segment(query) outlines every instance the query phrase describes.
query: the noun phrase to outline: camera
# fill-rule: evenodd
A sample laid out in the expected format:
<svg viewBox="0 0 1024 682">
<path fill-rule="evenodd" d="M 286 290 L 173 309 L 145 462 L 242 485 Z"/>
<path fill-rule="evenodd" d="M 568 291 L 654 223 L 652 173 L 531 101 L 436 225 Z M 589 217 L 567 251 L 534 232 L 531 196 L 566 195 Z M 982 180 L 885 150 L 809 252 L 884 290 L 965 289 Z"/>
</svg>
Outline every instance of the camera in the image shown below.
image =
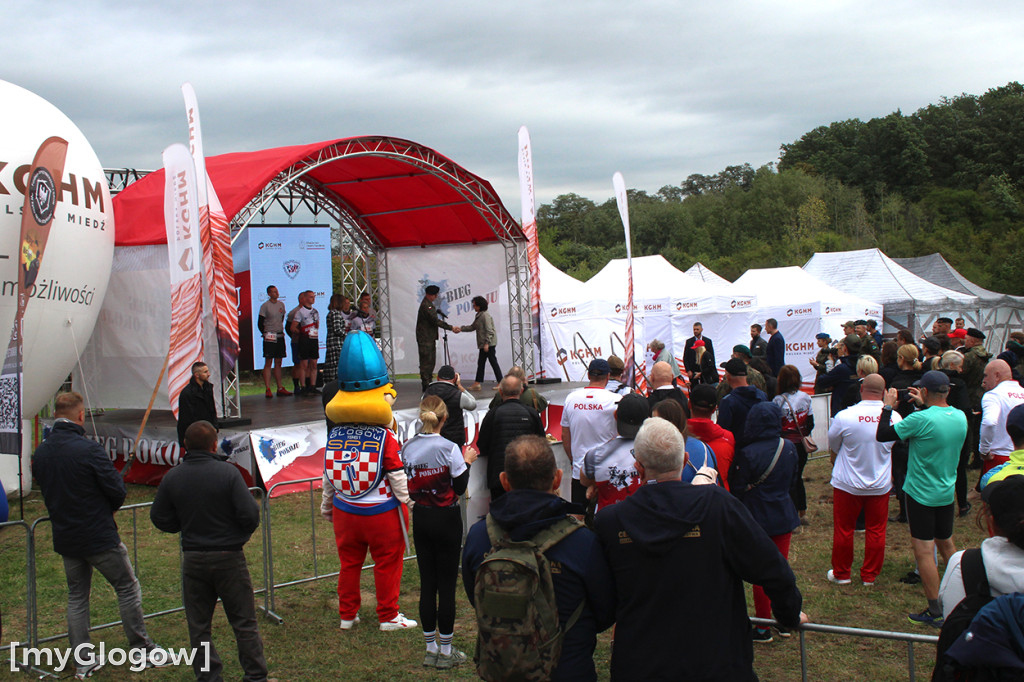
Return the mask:
<svg viewBox="0 0 1024 682">
<path fill-rule="evenodd" d="M 905 403 L 910 401 L 911 397 L 910 392 L 908 388 L 904 388 L 902 389 L 897 389 L 897 398 L 900 403 Z"/>
</svg>

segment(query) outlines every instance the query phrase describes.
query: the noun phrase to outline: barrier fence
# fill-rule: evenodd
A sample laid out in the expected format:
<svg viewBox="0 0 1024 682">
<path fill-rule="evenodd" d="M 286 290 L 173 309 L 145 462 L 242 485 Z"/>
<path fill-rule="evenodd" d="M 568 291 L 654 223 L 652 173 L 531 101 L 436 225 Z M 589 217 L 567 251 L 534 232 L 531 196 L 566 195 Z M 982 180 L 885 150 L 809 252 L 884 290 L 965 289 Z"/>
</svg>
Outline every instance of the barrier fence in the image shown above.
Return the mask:
<svg viewBox="0 0 1024 682">
<path fill-rule="evenodd" d="M 805 636 L 807 632 L 812 632 L 848 636 L 900 641 L 907 642 L 908 674 L 908 679 L 912 682 L 916 681 L 916 676 L 914 652 L 914 643 L 930 644 L 934 648 L 938 641 L 938 636 L 858 628 L 812 623 L 807 623 L 798 630 L 801 666 L 801 681 L 807 682 L 808 678 L 806 641 Z M 751 617 L 750 621 L 755 624 L 763 626 L 778 626 L 777 622 L 770 619 L 764 619 Z"/>
<path fill-rule="evenodd" d="M 319 491 L 313 486 L 321 477 L 313 477 L 281 482 L 271 487 L 265 495 L 260 488 L 249 488 L 253 495 L 261 499 L 260 561 L 262 569 L 262 581 L 253 580 L 254 594 L 263 596 L 263 612 L 279 625 L 285 621 L 276 611 L 276 590 L 283 588 L 338 576 L 338 570 L 321 572 L 322 563 L 318 556 L 320 543 L 317 523 L 326 525 L 319 512 Z M 306 483 L 309 501 L 310 545 L 312 553 L 312 573 L 293 576 L 278 583 L 275 578 L 279 569 L 275 564 L 273 542 L 273 520 L 271 512 L 270 495 L 276 487 Z M 30 525 L 23 521 L 0 522 L 0 530 L 19 527 L 25 532 L 25 642 L 12 643 L 23 647 L 26 642 L 33 647 L 67 637 L 66 632 L 39 637 L 39 612 L 37 580 L 36 532 L 42 525 L 49 522 L 49 517 L 41 517 Z M 798 630 L 802 680 L 808 680 L 806 634 L 811 632 L 845 636 L 892 640 L 907 642 L 908 680 L 916 680 L 914 643 L 926 644 L 934 647 L 938 640 L 936 636 L 809 623 Z M 152 506 L 151 502 L 123 506 L 117 513 L 131 512 L 131 554 L 137 579 L 142 583 L 144 573 L 139 561 L 139 539 L 138 514 L 140 509 L 147 509 Z M 180 580 L 177 605 L 143 614 L 146 619 L 184 611 Z M 90 627 L 95 631 L 120 625 L 121 621 L 117 620 Z M 772 620 L 750 618 L 751 622 L 761 625 L 776 625 Z M 48 671 L 31 668 L 32 674 L 51 675 Z M 404 561 L 415 559 L 415 553 L 407 552 Z M 363 565 L 363 570 L 372 569 L 374 564 Z M 179 576 L 181 554 L 179 541 Z"/>
</svg>

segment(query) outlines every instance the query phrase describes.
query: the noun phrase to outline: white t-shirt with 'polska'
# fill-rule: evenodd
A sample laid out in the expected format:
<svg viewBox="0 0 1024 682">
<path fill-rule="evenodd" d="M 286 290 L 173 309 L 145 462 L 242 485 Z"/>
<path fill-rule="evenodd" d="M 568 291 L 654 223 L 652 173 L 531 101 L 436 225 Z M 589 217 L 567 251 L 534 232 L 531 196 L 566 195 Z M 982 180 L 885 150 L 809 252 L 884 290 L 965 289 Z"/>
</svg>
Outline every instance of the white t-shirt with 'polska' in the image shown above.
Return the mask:
<svg viewBox="0 0 1024 682">
<path fill-rule="evenodd" d="M 892 442 L 881 443 L 876 440 L 876 433 L 883 406 L 882 400 L 863 401 L 841 411 L 836 415 L 828 431 L 829 449 L 837 453 L 832 473 L 831 486 L 853 495 L 879 495 L 888 493 L 891 488 L 892 464 L 891 454 Z M 892 416 L 892 425 L 900 422 L 900 415 L 894 412 Z"/>
<path fill-rule="evenodd" d="M 569 429 L 572 454 L 572 478 L 579 480 L 580 468 L 587 453 L 597 447 L 613 439 L 618 435 L 614 415 L 617 403 L 621 396 L 602 388 L 582 388 L 572 391 L 566 398 L 561 420 L 561 426 Z"/>
</svg>

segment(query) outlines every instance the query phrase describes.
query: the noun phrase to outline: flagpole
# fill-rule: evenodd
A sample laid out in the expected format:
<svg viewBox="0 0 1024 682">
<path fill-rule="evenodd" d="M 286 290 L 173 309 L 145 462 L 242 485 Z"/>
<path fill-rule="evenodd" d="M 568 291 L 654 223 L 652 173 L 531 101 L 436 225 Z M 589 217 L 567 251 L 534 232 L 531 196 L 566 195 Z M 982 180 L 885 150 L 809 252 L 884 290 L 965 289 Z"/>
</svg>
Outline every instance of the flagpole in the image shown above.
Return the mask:
<svg viewBox="0 0 1024 682">
<path fill-rule="evenodd" d="M 631 387 L 636 387 L 635 366 L 634 311 L 633 300 L 634 296 L 633 275 L 631 257 L 631 241 L 627 194 L 623 177 L 619 171 L 613 175 L 613 185 L 618 209 L 624 229 L 627 259 L 627 307 L 625 331 L 626 338 L 625 343 L 627 347 L 624 360 L 625 367 L 624 371 Z"/>
</svg>

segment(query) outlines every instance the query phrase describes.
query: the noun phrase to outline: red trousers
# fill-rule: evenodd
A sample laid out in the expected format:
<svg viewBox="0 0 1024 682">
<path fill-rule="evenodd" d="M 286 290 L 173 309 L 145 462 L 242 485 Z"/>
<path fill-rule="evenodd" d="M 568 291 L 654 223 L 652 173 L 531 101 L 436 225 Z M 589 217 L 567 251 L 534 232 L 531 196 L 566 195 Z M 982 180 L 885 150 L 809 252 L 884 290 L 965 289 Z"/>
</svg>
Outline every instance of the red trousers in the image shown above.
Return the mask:
<svg viewBox="0 0 1024 682">
<path fill-rule="evenodd" d="M 377 601 L 377 614 L 380 622 L 390 621 L 399 614 L 398 600 L 403 567 L 405 543 L 399 519 L 401 511 L 403 522 L 407 522 L 404 506 L 377 515 L 365 516 L 344 512 L 334 507 L 333 512 L 333 523 L 340 564 L 338 583 L 339 611 L 341 619 L 353 620 L 358 612 L 361 604 L 360 585 L 362 569 L 368 549 L 374 562 L 374 577 Z"/>
<path fill-rule="evenodd" d="M 982 461 L 981 475 L 983 475 L 993 468 L 1002 464 L 1009 460 L 1009 456 L 1004 456 L 994 455 L 990 458 Z"/>
<path fill-rule="evenodd" d="M 767 619 L 772 617 L 770 599 L 759 585 L 754 585 L 753 590 L 753 594 L 755 609 L 755 616 L 759 618 L 763 618 Z M 772 536 L 771 538 L 784 558 L 788 559 L 788 555 L 792 533 L 786 533 L 782 535 Z"/>
<path fill-rule="evenodd" d="M 874 582 L 882 568 L 884 560 L 889 499 L 889 494 L 857 496 L 838 489 L 834 489 L 833 515 L 834 519 L 833 547 L 831 564 L 835 578 L 843 580 L 850 578 L 853 558 L 854 533 L 857 519 L 863 510 L 865 519 L 865 544 L 864 561 L 859 575 L 863 582 Z"/>
</svg>

